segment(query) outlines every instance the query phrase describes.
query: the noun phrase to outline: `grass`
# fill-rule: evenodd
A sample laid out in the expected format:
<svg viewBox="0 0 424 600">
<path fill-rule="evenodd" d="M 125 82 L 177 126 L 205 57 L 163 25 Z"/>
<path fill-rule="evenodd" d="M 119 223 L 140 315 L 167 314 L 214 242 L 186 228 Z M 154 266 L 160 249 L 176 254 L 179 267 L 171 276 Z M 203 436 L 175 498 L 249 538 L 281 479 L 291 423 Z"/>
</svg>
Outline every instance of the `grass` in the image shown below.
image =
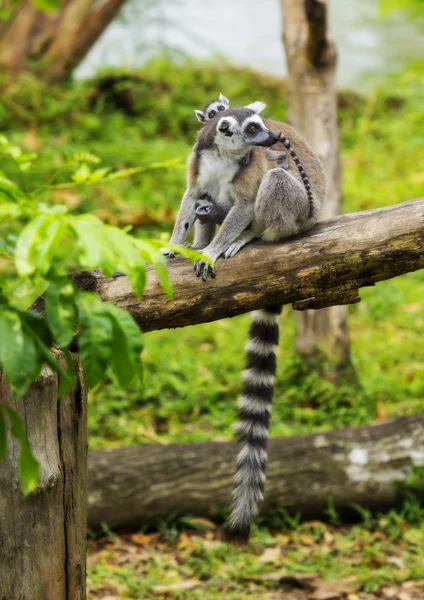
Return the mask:
<svg viewBox="0 0 424 600">
<path fill-rule="evenodd" d="M 93 80 L 47 91 L 29 76 L 0 100 L 0 125 L 10 137 L 41 156 L 38 170 L 31 170 L 32 184 L 43 184 L 63 163 L 64 154 L 84 149 L 99 155 L 105 166 L 124 167 L 147 165 L 170 158 L 180 158 L 180 164 L 172 168 L 151 171 L 107 186 L 56 193 L 56 201 L 66 203 L 77 211 L 91 211 L 110 223 L 132 226 L 135 235 L 168 237 L 184 188 L 185 171 L 184 162 L 192 146 L 197 125 L 193 112 L 221 90 L 236 105 L 259 99 L 268 102 L 268 114 L 285 119 L 284 83 L 235 67 L 183 63 L 178 69 L 163 59 L 156 59 L 138 73 L 106 73 Z M 124 598 L 270 598 L 282 584 L 277 573 L 294 574 L 317 573 L 317 590 L 327 580 L 355 579 L 351 600 L 391 585 L 399 586 L 406 580 L 424 580 L 420 550 L 424 541 L 424 528 L 419 505 L 416 518 L 394 511 L 352 526 L 277 521 L 270 530 L 263 526 L 256 529 L 250 550 L 229 548 L 219 541 L 219 532 L 212 523 L 203 534 L 171 521 L 162 523 L 158 532 L 107 536 L 91 542 L 89 577 L 90 599 L 108 596 Z M 361 290 L 362 303 L 349 308 L 352 357 L 361 386 L 346 383 L 335 386 L 326 376 L 326 361 L 317 360 L 316 369 L 307 369 L 293 349 L 295 331 L 292 311 L 286 309 L 281 320 L 282 340 L 278 353 L 278 372 L 271 436 L 283 436 L 365 423 L 424 411 L 423 343 L 424 314 L 422 296 L 424 274 L 423 270 Z M 230 439 L 243 361 L 242 351 L 249 321 L 247 315 L 232 319 L 178 330 L 153 332 L 144 337 L 145 382 L 142 388 L 121 390 L 110 372 L 89 397 L 89 441 L 91 449 L 146 443 L 162 443 Z M 389 79 L 366 98 L 350 92 L 339 93 L 345 212 L 349 212 L 394 204 L 424 195 L 423 68 L 419 64 Z"/>
</svg>

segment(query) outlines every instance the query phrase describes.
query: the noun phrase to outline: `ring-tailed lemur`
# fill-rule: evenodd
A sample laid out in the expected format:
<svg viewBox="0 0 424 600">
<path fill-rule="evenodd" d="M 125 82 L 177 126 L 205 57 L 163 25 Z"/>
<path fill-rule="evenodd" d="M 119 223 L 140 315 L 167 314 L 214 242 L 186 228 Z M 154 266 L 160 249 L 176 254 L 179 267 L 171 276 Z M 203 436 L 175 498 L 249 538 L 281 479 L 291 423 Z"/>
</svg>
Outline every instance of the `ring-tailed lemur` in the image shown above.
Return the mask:
<svg viewBox="0 0 424 600">
<path fill-rule="evenodd" d="M 194 110 L 197 119 L 202 123 L 205 123 L 211 120 L 218 114 L 228 109 L 229 105 L 229 101 L 221 92 L 218 99 L 219 100 L 213 100 L 206 104 L 203 110 Z"/>
<path fill-rule="evenodd" d="M 195 204 L 197 217 L 201 224 L 211 224 L 220 225 L 228 212 L 221 209 L 207 193 L 203 197 L 198 199 Z M 229 101 L 221 92 L 217 100 L 213 100 L 206 104 L 203 110 L 194 110 L 196 117 L 202 124 L 209 122 L 219 113 L 221 113 L 229 108 Z M 259 113 L 266 107 L 265 103 L 257 101 L 246 106 Z M 277 160 L 277 157 L 271 159 L 277 161 L 278 164 L 284 168 L 283 164 L 284 160 L 282 155 L 287 153 L 282 153 Z M 196 152 L 196 145 L 192 150 Z M 192 247 L 197 248 L 194 244 Z"/>
<path fill-rule="evenodd" d="M 254 238 L 275 242 L 314 226 L 326 196 L 326 178 L 321 162 L 303 137 L 292 128 L 283 123 L 261 118 L 253 109 L 242 107 L 227 110 L 210 121 L 199 131 L 196 149 L 188 160 L 188 185 L 182 201 L 171 239 L 176 244 L 182 244 L 196 219 L 195 201 L 205 195 L 210 196 L 222 212 L 226 214 L 218 233 L 213 238 L 214 224 L 204 223 L 200 235 L 196 232 L 199 247 L 204 247 L 203 254 L 213 261 L 222 255 L 229 257 Z M 278 306 L 269 306 L 252 314 L 252 322 L 246 347 L 248 364 L 243 372 L 244 388 L 238 402 L 239 419 L 235 427 L 242 447 L 238 456 L 229 537 L 234 541 L 244 541 L 248 539 L 251 523 L 258 511 L 264 488 L 267 453 L 266 449 L 276 364 L 275 353 L 279 335 L 278 318 L 282 308 Z M 289 164 L 289 170 L 270 164 L 276 155 L 266 156 L 265 147 L 274 146 L 282 152 L 287 147 L 291 157 L 306 169 L 313 194 L 312 212 L 309 195 L 297 163 Z M 195 264 L 196 275 L 206 279 L 215 276 L 215 268 L 204 260 Z M 290 140 L 290 148 L 285 144 L 283 140 Z"/>
</svg>

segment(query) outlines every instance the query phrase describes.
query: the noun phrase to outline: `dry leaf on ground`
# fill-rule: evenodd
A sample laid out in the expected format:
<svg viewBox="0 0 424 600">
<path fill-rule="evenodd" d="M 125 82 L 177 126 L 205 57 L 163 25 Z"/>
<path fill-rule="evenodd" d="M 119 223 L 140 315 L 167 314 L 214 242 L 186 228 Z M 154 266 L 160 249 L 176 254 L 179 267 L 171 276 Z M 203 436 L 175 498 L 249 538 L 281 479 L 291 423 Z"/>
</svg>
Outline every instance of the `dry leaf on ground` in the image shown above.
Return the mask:
<svg viewBox="0 0 424 600">
<path fill-rule="evenodd" d="M 156 586 L 152 589 L 156 593 L 160 593 L 160 594 L 169 592 L 176 591 L 188 590 L 193 589 L 202 585 L 202 582 L 195 580 L 185 580 L 173 584 Z"/>
</svg>

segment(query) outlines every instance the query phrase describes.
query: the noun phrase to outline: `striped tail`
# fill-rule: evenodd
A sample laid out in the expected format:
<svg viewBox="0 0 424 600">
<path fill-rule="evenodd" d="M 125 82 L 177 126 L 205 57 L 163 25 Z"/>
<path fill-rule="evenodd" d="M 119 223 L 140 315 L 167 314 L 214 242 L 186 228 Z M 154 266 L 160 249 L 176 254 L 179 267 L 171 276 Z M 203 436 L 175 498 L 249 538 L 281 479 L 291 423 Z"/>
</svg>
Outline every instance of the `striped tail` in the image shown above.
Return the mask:
<svg viewBox="0 0 424 600">
<path fill-rule="evenodd" d="M 307 195 L 308 199 L 309 209 L 308 217 L 310 218 L 313 216 L 314 202 L 313 196 L 310 185 L 309 180 L 305 171 L 300 161 L 290 143 L 288 139 L 281 133 L 279 135 L 281 141 L 290 154 L 298 170 L 303 182 Z"/>
<path fill-rule="evenodd" d="M 278 345 L 279 333 L 278 319 L 281 312 L 281 307 L 274 307 L 252 312 L 252 321 L 246 346 L 247 358 L 246 368 L 243 372 L 243 392 L 238 401 L 239 419 L 235 426 L 239 442 L 243 445 L 238 455 L 233 496 L 233 505 L 230 517 L 230 527 L 227 533 L 228 540 L 239 544 L 248 541 L 251 523 L 258 512 L 263 495 L 267 457 L 267 442 L 276 367 L 276 359 L 275 350 Z"/>
</svg>

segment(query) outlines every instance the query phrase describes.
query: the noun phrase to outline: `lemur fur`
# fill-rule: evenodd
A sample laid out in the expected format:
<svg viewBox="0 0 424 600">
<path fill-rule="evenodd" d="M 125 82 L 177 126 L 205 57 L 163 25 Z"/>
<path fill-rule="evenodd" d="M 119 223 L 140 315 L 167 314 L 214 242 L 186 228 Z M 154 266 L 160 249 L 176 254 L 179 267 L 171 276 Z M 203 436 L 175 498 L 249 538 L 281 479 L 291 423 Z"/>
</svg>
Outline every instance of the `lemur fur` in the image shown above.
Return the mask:
<svg viewBox="0 0 424 600">
<path fill-rule="evenodd" d="M 196 213 L 198 218 L 204 224 L 208 222 L 216 224 L 221 224 L 225 215 L 214 203 L 213 198 L 210 197 L 206 198 L 198 199 Z M 202 111 L 195 110 L 196 117 L 200 122 L 205 123 L 210 121 L 220 112 L 222 112 L 229 108 L 229 101 L 221 92 L 218 99 L 208 103 Z M 307 193 L 309 202 L 309 216 L 312 217 L 313 207 L 313 196 L 307 175 L 288 139 L 281 133 L 281 141 L 290 154 L 298 170 Z M 288 160 L 285 160 L 285 154 L 277 155 L 268 153 L 267 156 L 270 160 L 275 160 L 279 166 L 288 170 Z M 267 106 L 264 102 L 256 101 L 246 106 L 258 114 Z"/>
<path fill-rule="evenodd" d="M 214 224 L 197 222 L 195 237 L 204 254 L 214 262 L 221 254 L 229 258 L 255 237 L 273 243 L 314 226 L 326 196 L 326 180 L 321 162 L 302 136 L 286 124 L 262 118 L 251 108 L 242 107 L 227 110 L 210 121 L 199 131 L 196 149 L 188 160 L 187 189 L 182 200 L 171 241 L 177 244 L 183 243 L 196 218 L 195 201 L 208 194 L 225 215 L 218 233 L 213 238 Z M 238 402 L 239 416 L 236 429 L 241 448 L 238 456 L 229 533 L 231 541 L 245 541 L 249 538 L 250 526 L 259 509 L 264 489 L 267 454 L 267 441 L 275 372 L 275 349 L 278 343 L 278 318 L 281 308 L 274 306 L 254 312 L 246 348 L 247 362 L 243 375 L 243 390 Z M 273 164 L 277 156 L 264 150 L 271 145 L 278 150 L 277 155 L 285 150 L 283 139 L 290 139 L 290 145 L 308 174 L 308 182 L 313 192 L 312 214 L 303 179 L 295 163 L 290 163 L 287 170 Z M 208 276 L 215 277 L 215 267 L 202 260 L 195 264 L 196 275 L 206 281 Z"/>
</svg>

